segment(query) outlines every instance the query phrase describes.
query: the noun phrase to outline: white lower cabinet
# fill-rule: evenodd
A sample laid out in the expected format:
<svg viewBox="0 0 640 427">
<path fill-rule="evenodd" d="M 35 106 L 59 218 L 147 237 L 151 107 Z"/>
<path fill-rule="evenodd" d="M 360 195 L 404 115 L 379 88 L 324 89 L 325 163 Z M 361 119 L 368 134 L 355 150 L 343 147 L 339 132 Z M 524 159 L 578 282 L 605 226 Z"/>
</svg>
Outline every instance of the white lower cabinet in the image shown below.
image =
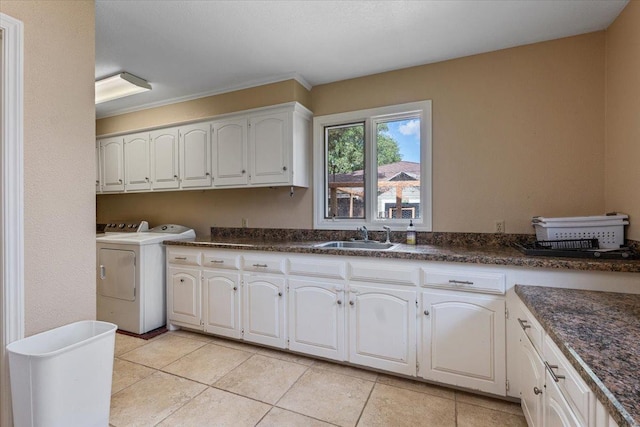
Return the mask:
<svg viewBox="0 0 640 427">
<path fill-rule="evenodd" d="M 344 285 L 338 282 L 329 280 L 301 278 L 291 278 L 288 283 L 288 323 L 289 349 L 294 351 L 340 361 L 345 361 L 345 316 Z"/>
<path fill-rule="evenodd" d="M 353 363 L 407 375 L 416 376 L 416 291 L 379 285 L 361 285 L 349 284 L 349 305 L 348 309 L 349 327 L 349 349 L 348 360 Z"/>
<path fill-rule="evenodd" d="M 168 272 L 167 294 L 168 306 L 168 320 L 178 322 L 197 329 L 202 330 L 201 317 L 201 270 L 194 268 L 183 268 L 169 267 Z"/>
<path fill-rule="evenodd" d="M 543 413 L 545 374 L 543 362 L 538 353 L 524 331 L 520 334 L 519 343 L 519 380 L 522 385 L 521 394 L 521 405 L 526 419 L 529 426 L 542 426 Z"/>
<path fill-rule="evenodd" d="M 202 278 L 202 298 L 204 331 L 210 333 L 232 338 L 238 339 L 242 337 L 242 333 L 240 325 L 240 312 L 241 308 L 240 287 L 240 276 L 238 272 L 232 272 L 221 270 L 204 270 Z"/>
<path fill-rule="evenodd" d="M 518 359 L 521 405 L 529 427 L 606 427 L 617 426 L 615 420 L 607 413 L 602 404 L 598 402 L 595 396 L 550 337 L 542 330 L 535 318 L 520 301 L 517 310 L 517 320 L 520 326 Z M 538 333 L 540 329 L 542 336 Z"/>
<path fill-rule="evenodd" d="M 400 374 L 505 396 L 505 304 L 501 286 L 486 287 L 494 294 L 485 294 L 468 291 L 436 289 L 422 287 L 419 263 L 354 259 L 341 257 L 210 249 L 205 250 L 180 246 L 168 248 L 168 316 L 170 324 L 255 343 Z M 465 271 L 464 280 L 469 282 L 473 272 Z"/>
<path fill-rule="evenodd" d="M 243 318 L 244 340 L 280 348 L 286 348 L 285 327 L 285 318 L 284 311 L 286 298 L 285 293 L 285 281 L 284 277 L 244 273 L 243 278 Z"/>
<path fill-rule="evenodd" d="M 506 395 L 505 312 L 505 297 L 494 295 L 486 295 L 463 292 L 432 290 L 424 290 L 422 294 L 422 311 L 421 315 L 422 337 L 422 356 L 420 366 L 420 376 L 426 379 L 482 391 L 498 395 Z"/>
<path fill-rule="evenodd" d="M 587 424 L 581 424 L 578 420 L 563 396 L 558 385 L 550 376 L 546 371 L 545 381 L 544 412 L 544 427 L 579 427 L 589 425 Z"/>
</svg>

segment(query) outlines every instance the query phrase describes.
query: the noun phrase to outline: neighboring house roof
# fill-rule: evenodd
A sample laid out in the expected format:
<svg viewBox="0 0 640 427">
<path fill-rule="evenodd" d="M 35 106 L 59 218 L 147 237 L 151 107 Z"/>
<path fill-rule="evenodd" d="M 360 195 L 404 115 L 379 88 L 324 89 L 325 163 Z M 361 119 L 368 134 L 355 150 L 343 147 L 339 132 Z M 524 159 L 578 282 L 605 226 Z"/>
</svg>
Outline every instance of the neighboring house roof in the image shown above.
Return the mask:
<svg viewBox="0 0 640 427">
<path fill-rule="evenodd" d="M 385 181 L 392 181 L 419 180 L 420 176 L 420 163 L 404 161 L 400 161 L 394 163 L 378 166 L 378 180 Z M 329 177 L 330 182 L 355 182 L 364 181 L 364 170 L 358 170 L 351 173 L 330 174 Z"/>
</svg>

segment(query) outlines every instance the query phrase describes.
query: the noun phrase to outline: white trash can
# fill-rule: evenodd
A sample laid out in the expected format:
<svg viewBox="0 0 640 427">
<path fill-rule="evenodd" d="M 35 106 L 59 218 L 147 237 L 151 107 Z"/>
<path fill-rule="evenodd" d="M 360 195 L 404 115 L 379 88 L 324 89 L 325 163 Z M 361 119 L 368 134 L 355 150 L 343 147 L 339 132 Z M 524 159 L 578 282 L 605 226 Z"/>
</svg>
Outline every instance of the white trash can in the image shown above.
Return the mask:
<svg viewBox="0 0 640 427">
<path fill-rule="evenodd" d="M 109 417 L 116 324 L 98 321 L 79 321 L 13 342 L 8 345 L 10 377 L 14 423 L 15 427 L 74 426 L 109 426 Z"/>
</svg>

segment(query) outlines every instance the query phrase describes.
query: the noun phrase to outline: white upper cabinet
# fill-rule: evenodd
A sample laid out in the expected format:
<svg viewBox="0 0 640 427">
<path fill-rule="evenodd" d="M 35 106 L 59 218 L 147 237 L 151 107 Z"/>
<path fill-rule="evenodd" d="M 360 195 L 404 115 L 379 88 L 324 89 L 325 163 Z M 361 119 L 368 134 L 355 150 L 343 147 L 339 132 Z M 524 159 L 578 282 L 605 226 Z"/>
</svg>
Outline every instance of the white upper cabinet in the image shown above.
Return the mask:
<svg viewBox="0 0 640 427">
<path fill-rule="evenodd" d="M 290 116 L 287 112 L 253 117 L 250 119 L 249 140 L 251 173 L 250 180 L 251 184 L 262 184 L 285 183 L 289 182 L 290 173 L 289 148 L 291 144 Z"/>
<path fill-rule="evenodd" d="M 311 112 L 297 103 L 291 107 L 275 109 L 271 112 L 251 115 L 249 123 L 249 168 L 250 172 L 249 183 L 253 185 L 264 186 L 269 185 L 290 185 L 304 187 L 309 187 L 310 161 L 310 128 Z"/>
<path fill-rule="evenodd" d="M 123 137 L 112 138 L 99 141 L 100 153 L 100 165 L 102 189 L 103 192 L 115 192 L 124 191 L 124 160 Z"/>
<path fill-rule="evenodd" d="M 180 179 L 182 188 L 187 188 L 210 187 L 212 183 L 211 175 L 210 138 L 210 127 L 209 123 L 201 123 L 192 125 L 179 127 L 180 139 Z"/>
<path fill-rule="evenodd" d="M 308 187 L 310 183 L 311 145 L 310 134 L 312 113 L 300 104 L 292 103 L 246 111 L 203 122 L 133 134 L 98 141 L 99 160 L 96 192 L 162 191 L 219 188 L 241 188 L 249 186 L 289 186 Z M 120 144 L 120 154 L 117 147 L 111 144 Z"/>
<path fill-rule="evenodd" d="M 179 140 L 177 128 L 170 128 L 154 131 L 150 133 L 151 156 L 151 177 L 153 189 L 178 189 L 180 184 L 179 177 Z"/>
<path fill-rule="evenodd" d="M 211 127 L 212 137 L 212 162 L 214 174 L 214 186 L 231 186 L 246 185 L 248 182 L 247 149 L 248 137 L 247 133 L 248 127 L 247 117 L 213 123 Z"/>
<path fill-rule="evenodd" d="M 138 134 L 128 135 L 124 137 L 124 147 L 125 151 L 124 155 L 125 163 L 125 190 L 130 191 L 148 190 L 151 188 L 150 175 L 150 162 L 149 133 L 140 133 Z"/>
<path fill-rule="evenodd" d="M 96 171 L 96 192 L 98 193 L 102 191 L 101 184 L 101 174 L 100 169 L 101 171 L 100 160 L 100 148 L 99 141 L 96 142 L 95 158 L 96 164 L 95 163 Z"/>
</svg>

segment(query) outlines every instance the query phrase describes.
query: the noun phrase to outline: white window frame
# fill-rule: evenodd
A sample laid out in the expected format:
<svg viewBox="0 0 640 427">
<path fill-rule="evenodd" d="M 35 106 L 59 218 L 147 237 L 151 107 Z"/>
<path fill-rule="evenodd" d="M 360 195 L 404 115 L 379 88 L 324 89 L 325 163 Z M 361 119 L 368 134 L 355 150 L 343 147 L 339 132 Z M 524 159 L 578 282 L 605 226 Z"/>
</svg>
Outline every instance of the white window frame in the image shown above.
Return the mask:
<svg viewBox="0 0 640 427">
<path fill-rule="evenodd" d="M 379 230 L 384 224 L 396 231 L 405 230 L 410 220 L 405 219 L 379 219 L 375 217 L 376 207 L 376 197 L 371 197 L 376 194 L 377 179 L 376 126 L 378 122 L 400 120 L 410 115 L 420 117 L 421 152 L 420 156 L 421 172 L 420 198 L 422 218 L 412 220 L 418 231 L 432 231 L 432 100 L 423 101 L 314 117 L 313 124 L 313 138 L 314 214 L 314 229 L 348 230 L 365 225 L 371 230 Z M 365 122 L 365 218 L 325 218 L 325 139 L 325 127 L 358 122 Z"/>
</svg>

